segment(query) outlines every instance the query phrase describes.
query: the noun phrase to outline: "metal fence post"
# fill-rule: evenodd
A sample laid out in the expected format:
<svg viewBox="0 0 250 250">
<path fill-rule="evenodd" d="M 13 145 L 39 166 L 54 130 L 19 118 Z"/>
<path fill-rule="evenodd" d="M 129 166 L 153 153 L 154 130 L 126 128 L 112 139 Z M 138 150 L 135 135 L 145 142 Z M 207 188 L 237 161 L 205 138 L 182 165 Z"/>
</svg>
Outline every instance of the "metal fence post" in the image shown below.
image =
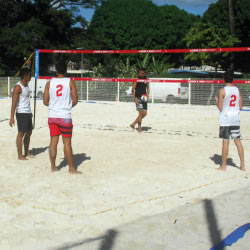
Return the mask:
<svg viewBox="0 0 250 250">
<path fill-rule="evenodd" d="M 120 97 L 120 83 L 118 80 L 117 85 L 117 100 L 119 103 Z"/>
<path fill-rule="evenodd" d="M 83 81 L 81 81 L 81 101 L 83 101 L 83 96 L 82 91 L 83 87 L 82 84 L 83 86 Z"/>
<path fill-rule="evenodd" d="M 191 84 L 189 81 L 188 87 L 189 86 L 188 90 L 189 88 L 188 97 L 188 104 L 191 105 Z M 191 80 L 190 77 L 189 80 Z"/>
<path fill-rule="evenodd" d="M 87 81 L 87 86 L 86 93 L 87 97 L 86 95 L 87 102 L 89 99 L 89 81 Z"/>
<path fill-rule="evenodd" d="M 151 87 L 150 89 L 151 91 L 150 90 L 151 94 L 152 104 L 154 104 L 154 86 L 153 82 L 150 81 L 149 83 Z"/>
</svg>

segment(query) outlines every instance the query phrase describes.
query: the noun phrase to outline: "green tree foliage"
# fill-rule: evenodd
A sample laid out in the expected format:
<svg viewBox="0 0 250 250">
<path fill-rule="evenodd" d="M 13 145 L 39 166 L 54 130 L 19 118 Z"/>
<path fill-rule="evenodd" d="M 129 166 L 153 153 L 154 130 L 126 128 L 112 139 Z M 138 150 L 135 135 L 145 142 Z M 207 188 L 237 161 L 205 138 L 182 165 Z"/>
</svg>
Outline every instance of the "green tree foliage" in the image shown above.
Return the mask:
<svg viewBox="0 0 250 250">
<path fill-rule="evenodd" d="M 182 48 L 186 48 L 186 45 L 184 40 L 183 39 L 188 30 L 197 22 L 201 19 L 199 18 L 201 17 L 190 14 L 183 10 L 181 10 L 177 7 L 173 5 L 166 5 L 159 7 L 159 8 L 165 19 L 165 28 L 167 33 L 168 47 L 169 48 L 176 48 L 180 49 Z"/>
<path fill-rule="evenodd" d="M 84 7 L 94 7 L 101 3 L 101 0 L 62 1 L 50 0 L 42 0 L 36 1 L 26 0 L 0 0 L 0 74 L 11 75 L 16 73 L 24 62 L 24 58 L 29 56 L 35 49 L 49 48 L 50 49 L 67 49 L 74 48 L 76 43 L 80 43 L 77 38 L 84 35 L 85 30 L 75 26 L 77 22 L 84 23 L 84 19 L 78 15 L 78 10 L 73 5 L 80 5 Z M 46 56 L 41 63 L 42 65 L 47 63 Z M 66 8 L 68 4 L 71 4 L 72 8 Z"/>
<path fill-rule="evenodd" d="M 209 23 L 196 23 L 189 31 L 186 35 L 185 40 L 188 48 L 215 48 L 232 47 L 240 41 L 237 38 L 233 37 L 224 29 L 218 27 Z M 228 52 L 224 53 L 190 53 L 186 54 L 185 59 L 190 62 L 197 65 L 209 65 L 218 68 L 220 65 L 223 69 L 227 69 L 230 65 L 229 54 Z"/>
<path fill-rule="evenodd" d="M 99 49 L 131 49 L 166 48 L 167 44 L 166 36 L 166 28 L 164 25 L 164 18 L 159 9 L 159 8 L 150 1 L 144 0 L 109 0 L 96 10 L 89 27 L 88 32 L 90 39 L 95 42 L 92 46 Z"/>
<path fill-rule="evenodd" d="M 224 29 L 218 27 L 209 23 L 197 23 L 194 27 L 190 29 L 185 38 L 188 48 L 211 48 L 232 47 L 239 41 L 237 38 L 233 37 Z M 200 64 L 213 66 L 216 70 L 219 66 L 225 70 L 230 66 L 230 57 L 229 53 L 189 53 L 185 55 L 185 59 L 193 64 Z M 210 94 L 207 103 L 209 105 L 213 98 L 215 89 L 214 88 L 214 84 L 212 84 L 210 90 Z M 203 86 L 200 87 L 203 88 Z"/>
<path fill-rule="evenodd" d="M 201 17 L 190 14 L 183 10 L 181 10 L 177 7 L 173 5 L 166 5 L 159 7 L 159 8 L 165 19 L 165 24 L 164 24 L 166 31 L 166 38 L 165 38 L 168 42 L 168 47 L 166 48 L 173 49 L 179 49 L 186 48 L 186 44 L 185 43 L 184 38 L 189 29 L 197 22 L 201 19 L 199 18 Z M 184 56 L 183 54 L 170 54 L 168 55 L 168 59 L 167 61 L 177 67 L 180 65 L 183 60 Z M 163 62 L 167 58 L 162 58 Z"/>
<path fill-rule="evenodd" d="M 249 46 L 250 36 L 249 28 L 250 26 L 250 0 L 238 0 L 234 1 L 235 31 L 235 35 L 240 41 L 236 46 L 242 47 Z M 219 0 L 215 3 L 210 5 L 208 9 L 204 14 L 203 21 L 211 23 L 217 26 L 226 30 L 230 34 L 229 10 L 229 0 Z M 235 68 L 239 70 L 247 71 L 249 72 L 250 65 L 250 61 L 249 52 L 245 53 L 235 53 Z"/>
<path fill-rule="evenodd" d="M 88 29 L 88 40 L 85 47 L 96 49 L 168 49 L 181 48 L 185 47 L 185 43 L 182 41 L 184 36 L 187 31 L 199 18 L 173 6 L 168 6 L 158 7 L 148 0 L 107 0 L 101 7 L 96 10 Z M 148 72 L 155 68 L 159 73 L 160 68 L 163 70 L 168 68 L 169 63 L 174 62 L 176 66 L 179 61 L 178 56 L 155 55 L 154 57 L 150 56 L 147 59 L 144 55 L 129 55 L 131 65 L 140 65 L 145 64 L 145 57 L 147 62 L 146 67 Z M 99 56 L 96 62 L 105 65 L 109 65 L 111 75 L 115 68 L 110 67 L 110 57 L 104 56 Z M 127 57 L 121 55 L 119 59 L 112 61 L 116 63 L 120 60 L 125 61 Z"/>
</svg>

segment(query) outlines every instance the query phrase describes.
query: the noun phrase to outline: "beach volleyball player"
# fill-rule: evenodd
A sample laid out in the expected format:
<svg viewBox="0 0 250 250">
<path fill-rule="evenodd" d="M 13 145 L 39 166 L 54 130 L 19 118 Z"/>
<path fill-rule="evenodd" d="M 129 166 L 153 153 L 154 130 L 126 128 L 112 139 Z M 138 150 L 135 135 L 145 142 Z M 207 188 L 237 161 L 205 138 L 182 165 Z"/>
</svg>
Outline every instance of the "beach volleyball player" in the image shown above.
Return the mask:
<svg viewBox="0 0 250 250">
<path fill-rule="evenodd" d="M 149 94 L 149 82 L 139 81 L 138 81 L 134 83 L 132 89 L 132 95 L 133 95 L 136 106 L 136 110 L 138 111 L 138 116 L 135 121 L 131 124 L 130 125 L 131 128 L 135 129 L 136 124 L 138 124 L 138 132 L 141 132 L 142 130 L 141 126 L 142 122 L 142 120 L 147 114 L 147 102 L 142 100 L 141 96 L 146 95 L 148 98 Z M 145 68 L 144 70 L 143 68 L 139 70 L 139 74 L 138 78 L 139 80 L 143 80 L 147 79 Z"/>
<path fill-rule="evenodd" d="M 243 106 L 241 94 L 238 88 L 233 85 L 233 70 L 227 70 L 224 75 L 224 79 L 226 86 L 220 89 L 219 93 L 219 97 L 220 98 L 216 97 L 217 106 L 220 111 L 219 116 L 219 124 L 220 126 L 219 137 L 223 139 L 222 146 L 222 161 L 221 166 L 217 169 L 226 171 L 226 165 L 229 147 L 229 141 L 230 137 L 233 139 L 237 148 L 240 160 L 240 170 L 245 171 L 244 158 L 244 150 L 240 140 L 241 135 L 240 132 L 240 110 Z"/>
<path fill-rule="evenodd" d="M 61 62 L 56 65 L 56 71 L 57 77 L 50 80 L 46 85 L 43 99 L 44 105 L 49 107 L 48 125 L 49 125 L 51 139 L 49 148 L 49 152 L 52 172 L 57 170 L 56 165 L 57 146 L 59 140 L 59 136 L 62 135 L 63 142 L 64 146 L 64 154 L 68 163 L 69 167 L 69 172 L 75 174 L 79 174 L 82 172 L 75 170 L 73 162 L 73 155 L 71 142 L 73 126 L 72 121 L 71 115 L 72 109 L 78 103 L 78 99 L 76 85 L 74 81 L 69 78 L 65 77 L 67 69 L 67 64 Z"/>
<path fill-rule="evenodd" d="M 9 124 L 11 127 L 15 124 L 14 115 L 16 111 L 16 116 L 18 131 L 16 141 L 18 156 L 18 160 L 27 160 L 26 157 L 31 157 L 29 158 L 35 157 L 29 153 L 30 138 L 32 133 L 33 126 L 32 125 L 32 114 L 30 104 L 30 91 L 28 85 L 31 78 L 31 71 L 27 68 L 22 68 L 20 71 L 20 80 L 14 88 L 12 96 L 12 102 L 10 120 Z M 24 156 L 22 153 L 22 146 L 24 143 Z"/>
</svg>

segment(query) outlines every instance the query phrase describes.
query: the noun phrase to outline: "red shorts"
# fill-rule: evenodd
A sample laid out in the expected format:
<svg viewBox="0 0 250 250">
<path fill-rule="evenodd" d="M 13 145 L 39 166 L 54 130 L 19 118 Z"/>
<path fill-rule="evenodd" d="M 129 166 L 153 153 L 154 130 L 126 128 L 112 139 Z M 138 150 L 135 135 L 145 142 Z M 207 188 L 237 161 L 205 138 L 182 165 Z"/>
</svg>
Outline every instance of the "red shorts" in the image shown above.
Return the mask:
<svg viewBox="0 0 250 250">
<path fill-rule="evenodd" d="M 63 137 L 67 137 L 68 138 L 72 137 L 72 132 L 73 128 L 72 119 L 68 118 L 48 118 L 48 123 L 50 131 L 50 136 L 57 136 L 62 134 Z"/>
</svg>

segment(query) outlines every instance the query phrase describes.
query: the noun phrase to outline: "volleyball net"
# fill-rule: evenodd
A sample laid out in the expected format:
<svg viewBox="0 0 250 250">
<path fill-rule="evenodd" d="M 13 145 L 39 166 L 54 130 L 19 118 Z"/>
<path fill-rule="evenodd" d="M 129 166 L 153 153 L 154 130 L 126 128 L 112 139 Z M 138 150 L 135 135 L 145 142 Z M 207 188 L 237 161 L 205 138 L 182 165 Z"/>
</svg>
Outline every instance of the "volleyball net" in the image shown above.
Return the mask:
<svg viewBox="0 0 250 250">
<path fill-rule="evenodd" d="M 50 50 L 40 49 L 35 51 L 35 63 L 30 64 L 35 67 L 35 73 L 36 85 L 33 80 L 31 89 L 37 94 L 31 96 L 42 97 L 46 81 L 55 76 L 55 64 L 59 61 L 64 61 L 67 65 L 68 76 L 72 78 L 77 83 L 78 95 L 80 100 L 94 101 L 133 101 L 131 90 L 133 83 L 137 81 L 138 69 L 142 67 L 146 68 L 150 84 L 150 93 L 149 102 L 161 102 L 206 105 L 211 105 L 215 104 L 214 96 L 216 95 L 224 83 L 222 79 L 223 71 L 220 67 L 216 68 L 210 67 L 203 63 L 191 62 L 188 58 L 189 55 L 214 55 L 215 59 L 211 57 L 211 60 L 215 60 L 219 57 L 223 59 L 222 63 L 229 62 L 231 53 L 247 56 L 249 58 L 250 47 L 241 47 L 237 48 L 174 49 L 146 50 L 85 50 L 81 49 L 73 50 Z M 236 71 L 234 83 L 238 85 L 242 93 L 244 104 L 250 107 L 250 71 L 245 74 Z M 6 87 L 6 79 L 2 81 L 0 80 L 5 87 L 4 91 L 9 93 Z M 12 87 L 12 79 L 8 86 Z"/>
<path fill-rule="evenodd" d="M 147 73 L 149 77 L 150 89 L 149 102 L 162 102 L 192 104 L 200 104 L 204 105 L 215 104 L 214 96 L 217 94 L 219 89 L 225 83 L 222 79 L 224 71 L 220 69 L 202 65 L 196 62 L 190 62 L 186 55 L 189 54 L 206 53 L 208 58 L 211 54 L 218 56 L 214 58 L 211 56 L 211 61 L 222 57 L 221 64 L 229 63 L 231 53 L 250 53 L 250 47 L 236 47 L 232 48 L 179 49 L 139 50 L 85 50 L 81 49 L 73 50 L 48 50 L 44 49 L 36 50 L 36 54 L 35 73 L 36 79 L 45 80 L 49 79 L 55 76 L 55 64 L 59 61 L 67 62 L 68 74 L 77 84 L 78 92 L 80 100 L 94 101 L 98 100 L 113 101 L 132 101 L 131 90 L 133 83 L 137 81 L 138 69 L 142 67 L 146 68 Z M 239 72 L 235 74 L 234 83 L 238 85 L 242 91 L 243 98 L 246 104 L 250 105 L 250 81 L 246 76 L 244 80 L 244 73 Z"/>
</svg>

